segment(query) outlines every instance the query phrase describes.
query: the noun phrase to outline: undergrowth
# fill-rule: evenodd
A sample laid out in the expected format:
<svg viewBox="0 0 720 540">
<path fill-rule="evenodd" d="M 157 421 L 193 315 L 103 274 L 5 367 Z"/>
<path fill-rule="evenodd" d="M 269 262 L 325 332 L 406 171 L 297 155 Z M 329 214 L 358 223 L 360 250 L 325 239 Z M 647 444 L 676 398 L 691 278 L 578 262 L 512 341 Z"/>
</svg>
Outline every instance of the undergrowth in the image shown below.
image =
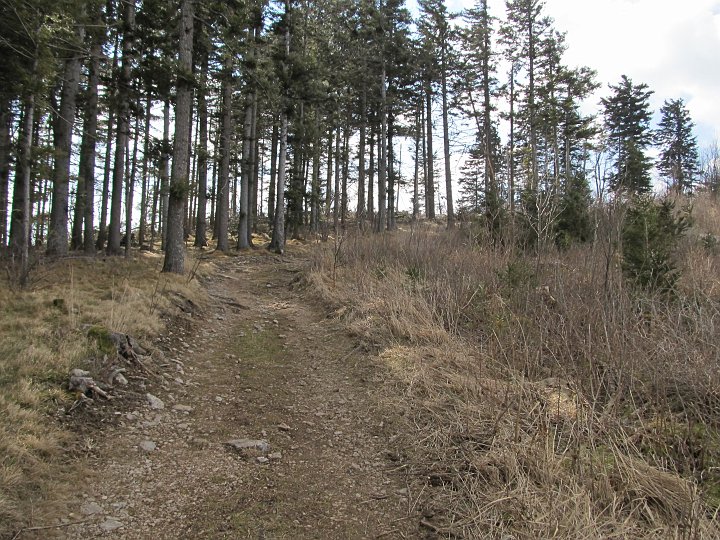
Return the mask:
<svg viewBox="0 0 720 540">
<path fill-rule="evenodd" d="M 383 235 L 349 235 L 340 253 L 319 249 L 307 280 L 337 317 L 341 317 L 360 340 L 378 352 L 379 362 L 389 371 L 388 386 L 377 393 L 404 419 L 405 427 L 399 430 L 398 451 L 413 482 L 411 501 L 424 507 L 424 513 L 443 536 L 477 538 L 707 538 L 720 536 L 715 517 L 720 506 L 720 345 L 717 340 L 720 309 L 720 258 L 700 238 L 720 233 L 716 220 L 698 216 L 705 228 L 684 240 L 676 292 L 671 298 L 626 286 L 619 257 L 601 231 L 592 244 L 560 251 L 526 254 L 479 244 L 462 230 L 447 232 L 425 226 Z"/>
</svg>

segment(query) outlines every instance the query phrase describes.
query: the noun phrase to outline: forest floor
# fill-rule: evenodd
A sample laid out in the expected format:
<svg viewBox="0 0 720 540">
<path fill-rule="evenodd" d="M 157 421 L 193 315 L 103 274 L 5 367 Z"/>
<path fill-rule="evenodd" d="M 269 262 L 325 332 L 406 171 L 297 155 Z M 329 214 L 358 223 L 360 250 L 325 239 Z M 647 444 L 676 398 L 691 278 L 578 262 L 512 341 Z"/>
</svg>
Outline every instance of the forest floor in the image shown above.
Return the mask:
<svg viewBox="0 0 720 540">
<path fill-rule="evenodd" d="M 302 255 L 277 256 L 255 252 L 231 258 L 213 259 L 220 270 L 202 279 L 210 299 L 190 316 L 173 321 L 155 346 L 163 351 L 169 367 L 161 378 L 150 378 L 132 400 L 102 417 L 100 429 L 88 427 L 87 478 L 80 479 L 74 509 L 59 528 L 23 532 L 22 538 L 84 538 L 96 536 L 118 538 L 418 538 L 425 534 L 405 481 L 388 448 L 394 438 L 392 420 L 372 396 L 381 372 L 338 322 L 327 318 L 310 295 L 297 286 L 304 261 Z M 242 439 L 267 441 L 268 448 L 237 451 L 227 442 Z M 151 393 L 163 402 L 164 408 L 152 408 L 142 392 Z"/>
</svg>

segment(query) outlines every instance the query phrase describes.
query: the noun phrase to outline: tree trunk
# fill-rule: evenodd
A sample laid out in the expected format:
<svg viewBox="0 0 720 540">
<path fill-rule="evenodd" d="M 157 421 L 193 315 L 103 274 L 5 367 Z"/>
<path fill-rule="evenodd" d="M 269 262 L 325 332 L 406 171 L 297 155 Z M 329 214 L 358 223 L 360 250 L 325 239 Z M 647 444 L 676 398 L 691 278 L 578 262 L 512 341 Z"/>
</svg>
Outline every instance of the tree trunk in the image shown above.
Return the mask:
<svg viewBox="0 0 720 540">
<path fill-rule="evenodd" d="M 321 194 L 320 179 L 320 162 L 322 150 L 321 144 L 320 116 L 316 110 L 315 115 L 315 138 L 313 146 L 313 167 L 311 187 L 311 198 L 310 227 L 313 233 L 317 233 L 319 229 L 320 201 Z"/>
<path fill-rule="evenodd" d="M 172 168 L 170 186 L 165 257 L 162 271 L 178 274 L 184 273 L 184 225 L 185 207 L 188 190 L 188 175 L 190 128 L 192 116 L 193 92 L 192 69 L 194 15 L 194 0 L 183 0 L 181 10 L 182 16 L 179 31 L 179 47 L 175 125 Z"/>
<path fill-rule="evenodd" d="M 209 54 L 206 50 L 203 56 L 201 68 L 201 79 L 198 92 L 198 116 L 199 126 L 198 130 L 199 144 L 197 160 L 197 179 L 198 185 L 197 192 L 196 225 L 194 247 L 207 247 L 207 196 L 208 188 L 207 184 L 208 150 L 208 115 L 207 96 L 209 61 Z"/>
<path fill-rule="evenodd" d="M 237 249 L 246 249 L 250 247 L 248 240 L 249 230 L 249 225 L 248 227 L 250 178 L 252 174 L 252 120 L 254 101 L 254 92 L 250 92 L 247 98 L 244 115 L 241 172 L 240 201 L 238 239 Z"/>
<path fill-rule="evenodd" d="M 333 228 L 337 237 L 339 227 L 340 195 L 341 163 L 341 132 L 339 127 L 335 143 L 335 170 L 333 194 Z"/>
<path fill-rule="evenodd" d="M 419 218 L 419 176 L 420 154 L 420 134 L 421 112 L 422 105 L 419 101 L 416 108 L 415 129 L 415 135 L 414 139 L 415 145 L 414 166 L 413 187 L 413 205 L 412 216 L 413 222 Z"/>
<path fill-rule="evenodd" d="M 252 170 L 250 178 L 250 193 L 248 223 L 248 244 L 253 247 L 252 233 L 257 231 L 256 223 L 258 210 L 257 206 L 259 177 L 260 173 L 260 149 L 258 131 L 258 100 L 256 95 L 254 101 L 252 131 Z"/>
<path fill-rule="evenodd" d="M 132 240 L 132 215 L 135 181 L 137 170 L 137 162 L 139 131 L 140 115 L 136 116 L 133 143 L 133 150 L 128 173 L 126 175 L 125 213 L 125 257 L 129 257 Z M 139 111 L 141 107 L 139 97 L 137 107 Z"/>
<path fill-rule="evenodd" d="M 425 85 L 426 105 L 426 154 L 427 172 L 425 180 L 426 217 L 429 219 L 435 219 L 435 198 L 434 175 L 433 135 L 432 130 L 432 91 L 430 82 L 428 80 Z"/>
<path fill-rule="evenodd" d="M 394 230 L 396 226 L 395 217 L 396 182 L 394 155 L 394 116 L 391 112 L 388 116 L 387 145 L 387 176 L 388 180 L 387 215 L 387 230 Z"/>
<path fill-rule="evenodd" d="M 163 136 L 160 160 L 160 190 L 159 213 L 159 227 L 161 239 L 161 250 L 166 250 L 167 222 L 167 216 L 169 193 L 170 171 L 170 99 L 166 96 L 163 109 Z"/>
<path fill-rule="evenodd" d="M 138 243 L 141 248 L 145 245 L 147 233 L 148 194 L 150 178 L 149 172 L 150 158 L 151 127 L 152 107 L 152 90 L 148 86 L 146 97 L 146 113 L 144 131 L 144 140 L 142 170 L 142 180 L 140 210 L 140 216 L 138 238 Z"/>
<path fill-rule="evenodd" d="M 386 91 L 386 79 L 385 60 L 383 57 L 382 62 L 381 80 L 380 111 L 381 127 L 378 162 L 378 217 L 375 227 L 375 231 L 379 232 L 383 231 L 386 225 L 387 200 L 386 183 L 386 175 L 387 159 L 386 155 L 387 149 L 387 114 Z"/>
<path fill-rule="evenodd" d="M 511 225 L 510 230 L 512 237 L 514 234 L 515 207 L 515 168 L 514 164 L 515 134 L 515 114 L 514 110 L 515 100 L 515 67 L 513 63 L 510 72 L 510 83 L 509 118 L 510 124 L 508 153 L 509 151 L 509 187 L 508 191 L 510 212 L 510 217 Z"/>
<path fill-rule="evenodd" d="M 22 104 L 22 114 L 18 141 L 13 196 L 13 203 L 11 217 L 10 246 L 13 257 L 20 262 L 20 277 L 21 285 L 25 284 L 29 267 L 30 220 L 31 206 L 31 163 L 32 139 L 35 105 L 35 95 L 32 91 L 23 97 Z M 36 59 L 31 73 L 35 74 L 37 67 Z"/>
<path fill-rule="evenodd" d="M 288 130 L 288 120 L 289 94 L 288 89 L 284 88 L 281 96 L 280 135 L 280 154 L 278 167 L 277 196 L 277 201 L 272 239 L 269 248 L 279 254 L 284 253 L 285 241 L 285 235 L 284 224 L 285 220 L 284 209 L 284 196 Z M 285 81 L 289 72 L 290 40 L 290 15 L 291 7 L 290 0 L 284 0 L 285 9 L 284 18 L 285 31 L 284 36 L 284 56 L 282 64 L 282 69 Z"/>
<path fill-rule="evenodd" d="M 233 61 L 231 54 L 227 51 L 224 63 L 224 71 L 222 79 L 222 109 L 220 144 L 220 160 L 217 183 L 217 200 L 215 218 L 215 224 L 218 250 L 224 252 L 229 250 L 228 228 L 229 224 L 229 178 L 233 123 L 232 121 Z"/>
<path fill-rule="evenodd" d="M 119 255 L 121 251 L 121 229 L 122 199 L 124 180 L 124 170 L 125 156 L 129 127 L 129 97 L 131 77 L 131 66 L 134 54 L 135 0 L 123 3 L 125 7 L 124 22 L 125 33 L 123 37 L 122 58 L 122 68 L 120 74 L 118 98 L 118 121 L 112 184 L 112 193 L 108 242 L 107 255 Z"/>
<path fill-rule="evenodd" d="M 374 224 L 375 213 L 374 204 L 374 193 L 375 171 L 375 134 L 376 130 L 374 124 L 371 125 L 369 144 L 369 166 L 367 186 L 367 216 L 369 221 Z"/>
<path fill-rule="evenodd" d="M 268 198 L 267 209 L 269 222 L 272 223 L 274 219 L 275 201 L 275 193 L 277 169 L 278 135 L 279 126 L 277 117 L 273 117 L 273 123 L 271 139 L 271 153 L 270 176 L 268 191 Z"/>
<path fill-rule="evenodd" d="M 363 228 L 364 222 L 366 205 L 365 186 L 365 147 L 367 116 L 366 112 L 367 106 L 367 89 L 364 83 L 362 92 L 360 118 L 358 157 L 358 189 L 357 212 L 357 217 L 360 227 Z"/>
<path fill-rule="evenodd" d="M 72 148 L 72 135 L 76 112 L 76 105 L 81 73 L 81 58 L 79 52 L 71 51 L 72 56 L 66 60 L 63 75 L 63 81 L 59 115 L 54 127 L 54 148 L 55 160 L 53 172 L 53 194 L 47 248 L 47 254 L 51 256 L 65 256 L 68 252 L 68 220 L 70 163 Z M 84 41 L 85 29 L 83 24 L 78 23 L 76 27 L 76 43 L 71 43 L 70 47 L 79 48 Z"/>
<path fill-rule="evenodd" d="M 344 230 L 345 227 L 348 208 L 348 193 L 349 161 L 349 142 L 351 129 L 350 124 L 350 111 L 348 108 L 348 115 L 344 132 L 343 149 L 343 165 L 341 193 L 341 225 Z"/>
<path fill-rule="evenodd" d="M 328 130 L 328 142 L 327 161 L 326 180 L 325 199 L 324 203 L 325 222 L 328 223 L 330 218 L 330 214 L 332 202 L 332 195 L 333 191 L 332 187 L 333 169 L 333 129 L 332 123 Z M 332 122 L 332 118 L 328 119 Z"/>
<path fill-rule="evenodd" d="M 0 250 L 6 246 L 8 242 L 8 232 L 7 224 L 8 216 L 9 194 L 10 154 L 12 119 L 9 100 L 4 100 L 0 102 Z"/>
<path fill-rule="evenodd" d="M 447 67 L 447 38 L 444 36 L 441 48 L 441 75 L 442 97 L 443 134 L 444 150 L 444 166 L 445 172 L 446 194 L 447 228 L 453 228 L 455 223 L 450 157 L 449 123 L 448 114 Z"/>
</svg>

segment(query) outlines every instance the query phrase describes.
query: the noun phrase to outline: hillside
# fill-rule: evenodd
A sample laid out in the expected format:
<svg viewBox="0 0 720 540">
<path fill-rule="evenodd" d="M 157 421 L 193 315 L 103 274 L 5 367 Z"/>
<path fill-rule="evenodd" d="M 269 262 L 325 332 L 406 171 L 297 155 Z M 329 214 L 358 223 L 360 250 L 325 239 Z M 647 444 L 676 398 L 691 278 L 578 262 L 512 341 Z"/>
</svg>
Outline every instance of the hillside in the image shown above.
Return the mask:
<svg viewBox="0 0 720 540">
<path fill-rule="evenodd" d="M 717 372 L 718 253 L 708 239 L 720 222 L 716 203 L 697 198 L 694 226 L 682 242 L 677 291 L 673 298 L 636 293 L 623 278 L 618 259 L 606 263 L 602 242 L 532 255 L 482 245 L 470 224 L 449 232 L 422 222 L 385 235 L 348 234 L 318 245 L 292 245 L 282 258 L 260 249 L 229 256 L 195 251 L 193 271 L 184 277 L 158 273 L 159 255 L 137 252 L 129 259 L 64 259 L 36 268 L 28 291 L 3 290 L 2 353 L 2 534 L 10 538 L 78 538 L 99 534 L 119 538 L 257 538 L 672 538 L 717 536 L 715 510 L 720 504 Z M 68 390 L 68 371 L 86 369 L 110 397 Z M 120 366 L 127 384 L 102 382 Z M 109 331 L 133 337 L 118 351 Z"/>
</svg>

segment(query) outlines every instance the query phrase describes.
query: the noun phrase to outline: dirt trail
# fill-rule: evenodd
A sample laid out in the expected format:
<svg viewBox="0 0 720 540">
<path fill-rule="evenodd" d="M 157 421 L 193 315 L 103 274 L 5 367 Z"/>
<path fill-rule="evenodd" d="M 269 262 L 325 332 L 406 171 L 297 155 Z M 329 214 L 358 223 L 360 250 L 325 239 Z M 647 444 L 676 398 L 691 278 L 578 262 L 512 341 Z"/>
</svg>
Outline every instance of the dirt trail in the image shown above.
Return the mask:
<svg viewBox="0 0 720 540">
<path fill-rule="evenodd" d="M 393 438 L 388 421 L 380 417 L 368 392 L 379 373 L 337 323 L 323 317 L 307 297 L 293 289 L 303 260 L 288 256 L 283 259 L 262 254 L 249 254 L 221 263 L 221 271 L 206 280 L 211 302 L 202 312 L 201 320 L 183 329 L 176 326 L 159 343 L 169 361 L 178 360 L 185 365 L 176 372 L 170 367 L 163 381 L 149 381 L 146 390 L 164 401 L 165 409 L 155 410 L 142 401 L 132 411 L 120 413 L 99 435 L 90 466 L 98 473 L 95 487 L 83 494 L 69 520 L 86 522 L 62 528 L 62 537 L 163 538 L 400 538 L 421 536 L 403 480 L 387 449 Z M 228 439 L 266 439 L 270 449 L 261 454 L 243 454 L 227 446 Z"/>
</svg>

